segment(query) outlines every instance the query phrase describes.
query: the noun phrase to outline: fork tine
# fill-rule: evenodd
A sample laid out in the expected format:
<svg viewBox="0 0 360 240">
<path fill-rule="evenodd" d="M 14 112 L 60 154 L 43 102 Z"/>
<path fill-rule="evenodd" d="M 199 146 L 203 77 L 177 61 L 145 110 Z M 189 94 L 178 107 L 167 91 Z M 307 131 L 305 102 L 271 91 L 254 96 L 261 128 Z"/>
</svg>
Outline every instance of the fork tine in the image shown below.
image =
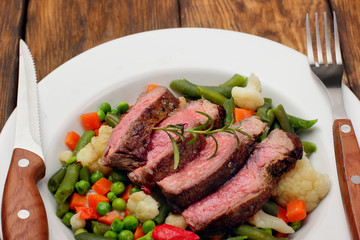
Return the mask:
<svg viewBox="0 0 360 240">
<path fill-rule="evenodd" d="M 328 28 L 327 21 L 327 17 L 326 12 L 323 13 L 324 19 L 324 25 L 325 41 L 326 51 L 327 63 L 328 65 L 332 64 L 332 58 L 330 44 Z"/>
<path fill-rule="evenodd" d="M 310 30 L 309 17 L 308 12 L 306 15 L 306 29 L 307 47 L 307 53 L 309 64 L 313 65 L 314 64 L 315 64 L 313 49 L 312 45 L 311 34 Z"/>
<path fill-rule="evenodd" d="M 317 52 L 318 64 L 323 64 L 324 62 L 323 63 L 323 58 L 321 44 L 320 34 L 319 27 L 318 18 L 318 14 L 316 11 L 315 16 L 315 24 L 316 36 L 317 48 Z"/>
<path fill-rule="evenodd" d="M 338 29 L 337 22 L 336 18 L 335 11 L 333 11 L 334 30 L 334 34 L 335 50 L 336 64 L 338 65 L 342 65 L 341 51 L 340 44 Z"/>
</svg>

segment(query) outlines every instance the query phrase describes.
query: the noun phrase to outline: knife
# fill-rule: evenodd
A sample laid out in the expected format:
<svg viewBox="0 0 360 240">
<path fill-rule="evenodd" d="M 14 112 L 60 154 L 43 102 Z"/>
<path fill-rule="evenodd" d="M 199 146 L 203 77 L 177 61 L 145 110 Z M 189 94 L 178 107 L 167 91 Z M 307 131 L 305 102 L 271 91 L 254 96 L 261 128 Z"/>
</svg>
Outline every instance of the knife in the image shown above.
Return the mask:
<svg viewBox="0 0 360 240">
<path fill-rule="evenodd" d="M 1 216 L 3 236 L 4 240 L 27 239 L 31 240 L 38 239 L 44 240 L 49 238 L 47 217 L 43 201 L 36 185 L 38 181 L 44 177 L 45 173 L 45 167 L 41 145 L 38 103 L 36 72 L 32 56 L 28 47 L 24 41 L 20 39 L 19 48 L 19 64 L 18 93 L 16 113 L 16 127 L 14 149 L 9 169 L 4 188 L 2 203 Z"/>
</svg>

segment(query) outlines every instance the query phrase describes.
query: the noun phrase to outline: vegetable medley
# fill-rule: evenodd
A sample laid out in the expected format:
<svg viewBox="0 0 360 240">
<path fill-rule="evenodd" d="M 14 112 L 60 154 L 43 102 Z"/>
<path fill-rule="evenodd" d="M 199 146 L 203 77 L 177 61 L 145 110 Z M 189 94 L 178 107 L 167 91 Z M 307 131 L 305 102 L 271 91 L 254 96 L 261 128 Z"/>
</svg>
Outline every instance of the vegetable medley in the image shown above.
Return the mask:
<svg viewBox="0 0 360 240">
<path fill-rule="evenodd" d="M 310 154 L 316 151 L 316 145 L 311 142 L 302 141 L 304 152 L 303 159 L 297 162 L 295 168 L 284 175 L 279 181 L 271 199 L 252 217 L 247 222 L 230 232 L 214 236 L 199 236 L 188 229 L 184 218 L 179 214 L 170 213 L 168 204 L 162 195 L 156 190 L 151 190 L 143 186 L 135 186 L 128 178 L 126 172 L 100 165 L 99 161 L 114 127 L 121 123 L 122 115 L 126 114 L 131 106 L 126 102 L 120 102 L 115 110 L 109 103 L 104 102 L 97 111 L 80 115 L 84 130 L 81 135 L 71 130 L 65 138 L 65 142 L 69 149 L 61 153 L 59 158 L 63 165 L 49 180 L 48 185 L 49 191 L 54 194 L 57 205 L 56 213 L 65 225 L 72 229 L 77 240 L 120 239 L 158 240 L 175 239 L 226 239 L 230 240 L 241 239 L 286 239 L 287 235 L 299 230 L 308 213 L 315 209 L 319 203 L 328 193 L 330 186 L 328 176 L 317 172 L 312 167 L 309 158 Z M 205 98 L 213 103 L 223 106 L 226 112 L 224 120 L 224 126 L 230 126 L 235 122 L 254 115 L 259 116 L 267 125 L 266 131 L 259 139 L 265 138 L 272 129 L 279 128 L 291 133 L 296 134 L 313 126 L 318 120 L 306 120 L 287 114 L 282 105 L 273 106 L 272 99 L 261 96 L 261 84 L 256 75 L 252 74 L 247 78 L 236 73 L 232 78 L 218 86 L 199 86 L 184 79 L 172 81 L 170 85 L 171 89 L 183 95 L 180 100 Z M 157 84 L 149 84 L 146 91 L 156 88 Z"/>
</svg>

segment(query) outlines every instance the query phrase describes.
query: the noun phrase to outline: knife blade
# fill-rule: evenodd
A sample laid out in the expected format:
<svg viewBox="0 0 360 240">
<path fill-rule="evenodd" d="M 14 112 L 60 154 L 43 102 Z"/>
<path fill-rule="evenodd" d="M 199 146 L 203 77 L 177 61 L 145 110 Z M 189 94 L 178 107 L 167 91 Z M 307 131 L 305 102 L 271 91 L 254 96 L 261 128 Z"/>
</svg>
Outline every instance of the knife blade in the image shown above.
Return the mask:
<svg viewBox="0 0 360 240">
<path fill-rule="evenodd" d="M 43 154 L 41 146 L 40 129 L 37 88 L 36 72 L 32 56 L 28 47 L 24 41 L 20 39 L 19 46 L 19 64 L 18 93 L 16 113 L 16 124 L 14 150 L 4 188 L 1 213 L 2 229 L 4 240 L 27 239 L 48 239 L 48 226 L 47 217 L 43 201 L 36 185 L 38 181 L 44 177 L 45 173 L 45 164 L 43 160 Z"/>
</svg>

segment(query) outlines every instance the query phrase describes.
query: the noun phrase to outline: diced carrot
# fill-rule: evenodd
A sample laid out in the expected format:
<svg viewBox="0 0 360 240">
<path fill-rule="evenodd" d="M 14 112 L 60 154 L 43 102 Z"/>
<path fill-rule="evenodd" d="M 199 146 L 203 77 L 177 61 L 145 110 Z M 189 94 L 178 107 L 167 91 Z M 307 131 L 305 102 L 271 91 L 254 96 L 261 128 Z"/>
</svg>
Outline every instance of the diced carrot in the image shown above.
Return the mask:
<svg viewBox="0 0 360 240">
<path fill-rule="evenodd" d="M 95 209 L 96 211 L 97 204 L 100 202 L 109 202 L 110 204 L 110 200 L 105 196 L 101 194 L 89 194 L 88 197 L 88 203 L 89 207 Z"/>
<path fill-rule="evenodd" d="M 101 216 L 97 213 L 96 209 L 89 207 L 77 207 L 75 208 L 77 213 L 80 213 L 79 217 L 82 219 L 88 220 L 89 219 L 97 219 Z"/>
<path fill-rule="evenodd" d="M 291 222 L 295 222 L 303 220 L 306 216 L 306 207 L 304 201 L 300 200 L 297 200 L 289 203 L 287 203 L 286 210 L 286 215 L 290 223 Z"/>
<path fill-rule="evenodd" d="M 155 84 L 154 84 L 151 84 L 147 85 L 146 93 L 147 92 L 148 92 L 160 86 Z"/>
<path fill-rule="evenodd" d="M 125 216 L 124 217 L 131 215 L 132 215 L 132 212 L 127 209 L 124 210 Z"/>
<path fill-rule="evenodd" d="M 99 222 L 109 225 L 111 225 L 115 219 L 118 219 L 123 220 L 124 217 L 123 216 L 119 214 L 120 213 L 116 211 L 112 211 L 108 213 L 107 214 L 100 217 L 98 219 Z"/>
<path fill-rule="evenodd" d="M 80 139 L 80 135 L 79 135 L 75 132 L 73 131 L 69 131 L 71 132 L 68 132 L 65 139 L 65 144 L 72 150 L 70 151 L 74 151 L 74 150 L 79 139 Z"/>
<path fill-rule="evenodd" d="M 77 193 L 73 193 L 72 198 L 71 196 L 70 204 L 69 208 L 73 210 L 75 210 L 76 207 L 84 207 L 86 204 L 86 195 L 81 195 Z"/>
<path fill-rule="evenodd" d="M 95 183 L 92 187 L 92 189 L 96 191 L 98 193 L 103 195 L 107 194 L 110 190 L 112 184 L 113 183 L 104 177 L 102 178 L 101 178 L 97 181 Z"/>
<path fill-rule="evenodd" d="M 286 215 L 286 210 L 283 208 L 279 206 L 279 211 L 277 215 L 277 218 L 279 218 L 283 220 L 284 220 L 285 223 L 288 223 L 289 221 Z"/>
<path fill-rule="evenodd" d="M 210 240 L 219 240 L 223 239 L 224 234 L 219 234 L 221 235 L 214 235 L 210 237 Z"/>
<path fill-rule="evenodd" d="M 124 191 L 121 195 L 120 197 L 122 198 L 127 202 L 130 196 L 130 192 L 133 186 L 134 185 L 130 184 L 127 186 L 126 187 Z"/>
<path fill-rule="evenodd" d="M 235 122 L 241 121 L 242 119 L 247 118 L 254 115 L 255 113 L 255 111 L 246 109 L 236 108 L 235 107 L 234 112 Z"/>
<path fill-rule="evenodd" d="M 278 231 L 275 235 L 276 238 L 286 238 L 287 236 L 287 234 L 279 232 Z"/>
<path fill-rule="evenodd" d="M 145 235 L 144 230 L 143 232 L 142 226 L 143 225 L 139 224 L 136 229 L 134 233 L 134 238 L 135 240 L 139 238 L 140 238 Z"/>
<path fill-rule="evenodd" d="M 99 118 L 97 113 L 96 112 L 92 112 L 90 113 L 82 114 L 80 117 L 80 118 L 85 129 L 86 130 L 93 130 L 99 128 L 101 126 L 101 122 Z"/>
</svg>

